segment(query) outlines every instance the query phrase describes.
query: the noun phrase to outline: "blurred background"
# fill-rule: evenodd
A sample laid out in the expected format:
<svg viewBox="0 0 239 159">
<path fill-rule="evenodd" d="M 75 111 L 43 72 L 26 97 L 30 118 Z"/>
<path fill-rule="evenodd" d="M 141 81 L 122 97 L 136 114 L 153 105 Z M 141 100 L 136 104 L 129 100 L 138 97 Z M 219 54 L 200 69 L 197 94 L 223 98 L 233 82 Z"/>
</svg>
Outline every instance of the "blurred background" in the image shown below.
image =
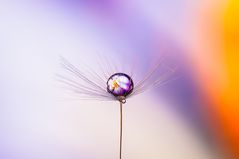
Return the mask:
<svg viewBox="0 0 239 159">
<path fill-rule="evenodd" d="M 130 159 L 235 159 L 239 158 L 239 63 L 239 0 L 233 0 L 136 0 L 91 0 L 7 1 L 1 0 L 0 5 L 0 159 L 112 159 L 118 157 L 119 119 L 119 107 L 117 102 L 103 102 L 72 99 L 56 84 L 55 73 L 61 73 L 59 55 L 63 56 L 83 70 L 89 67 L 96 71 L 100 71 L 96 62 L 105 63 L 105 58 L 110 59 L 126 72 L 133 69 L 136 81 L 142 79 L 144 75 L 162 55 L 166 55 L 168 64 L 177 66 L 176 78 L 143 94 L 129 99 L 124 107 L 123 159 Z M 104 59 L 98 58 L 100 53 Z M 133 68 L 132 63 L 138 63 Z"/>
</svg>

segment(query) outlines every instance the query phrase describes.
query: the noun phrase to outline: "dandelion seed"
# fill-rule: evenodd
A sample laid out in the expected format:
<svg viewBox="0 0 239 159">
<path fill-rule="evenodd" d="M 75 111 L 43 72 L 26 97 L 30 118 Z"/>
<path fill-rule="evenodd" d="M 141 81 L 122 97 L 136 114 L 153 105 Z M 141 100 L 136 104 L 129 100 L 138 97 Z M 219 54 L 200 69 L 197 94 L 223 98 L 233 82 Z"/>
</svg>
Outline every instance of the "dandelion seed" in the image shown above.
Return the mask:
<svg viewBox="0 0 239 159">
<path fill-rule="evenodd" d="M 142 93 L 149 89 L 158 85 L 162 85 L 170 80 L 175 71 L 175 68 L 168 67 L 166 71 L 164 71 L 158 78 L 153 78 L 157 70 L 162 66 L 163 58 L 158 62 L 153 69 L 152 69 L 145 75 L 143 79 L 139 81 L 134 85 L 134 81 L 131 76 L 123 72 L 118 72 L 118 67 L 109 63 L 109 60 L 105 61 L 106 65 L 105 67 L 100 64 L 99 66 L 102 71 L 102 75 L 94 71 L 89 69 L 87 74 L 76 67 L 69 62 L 65 58 L 61 57 L 61 63 L 64 69 L 68 74 L 69 77 L 61 75 L 57 75 L 58 77 L 58 81 L 62 83 L 66 86 L 68 86 L 68 89 L 79 95 L 80 99 L 94 100 L 105 101 L 119 101 L 120 105 L 120 134 L 119 155 L 119 159 L 122 159 L 122 141 L 123 128 L 122 130 L 123 124 L 122 122 L 123 118 L 123 104 L 125 104 L 127 99 L 131 97 Z M 112 67 L 116 70 L 114 72 Z"/>
</svg>

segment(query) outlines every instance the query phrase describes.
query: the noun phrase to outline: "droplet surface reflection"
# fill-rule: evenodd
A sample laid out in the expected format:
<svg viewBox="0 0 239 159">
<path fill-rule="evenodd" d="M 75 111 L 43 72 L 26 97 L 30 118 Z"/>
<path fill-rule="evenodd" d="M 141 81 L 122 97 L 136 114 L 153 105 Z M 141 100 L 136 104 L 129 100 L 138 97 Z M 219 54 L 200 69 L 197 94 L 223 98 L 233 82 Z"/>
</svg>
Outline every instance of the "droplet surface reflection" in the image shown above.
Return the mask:
<svg viewBox="0 0 239 159">
<path fill-rule="evenodd" d="M 132 93 L 134 86 L 133 81 L 130 76 L 124 73 L 116 73 L 111 76 L 110 77 L 107 82 L 107 88 L 108 92 L 115 96 L 115 97 L 119 97 L 121 96 L 125 97 Z"/>
</svg>

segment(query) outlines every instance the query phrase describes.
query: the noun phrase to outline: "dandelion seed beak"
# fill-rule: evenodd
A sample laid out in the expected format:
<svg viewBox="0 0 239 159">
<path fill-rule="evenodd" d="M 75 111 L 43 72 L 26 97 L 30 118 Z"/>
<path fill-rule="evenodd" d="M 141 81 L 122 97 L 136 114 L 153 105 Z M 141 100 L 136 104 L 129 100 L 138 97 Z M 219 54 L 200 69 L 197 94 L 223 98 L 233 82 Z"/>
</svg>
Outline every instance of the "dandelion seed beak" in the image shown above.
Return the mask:
<svg viewBox="0 0 239 159">
<path fill-rule="evenodd" d="M 124 104 L 126 103 L 126 97 L 122 96 L 118 96 L 117 99 L 118 101 Z"/>
</svg>

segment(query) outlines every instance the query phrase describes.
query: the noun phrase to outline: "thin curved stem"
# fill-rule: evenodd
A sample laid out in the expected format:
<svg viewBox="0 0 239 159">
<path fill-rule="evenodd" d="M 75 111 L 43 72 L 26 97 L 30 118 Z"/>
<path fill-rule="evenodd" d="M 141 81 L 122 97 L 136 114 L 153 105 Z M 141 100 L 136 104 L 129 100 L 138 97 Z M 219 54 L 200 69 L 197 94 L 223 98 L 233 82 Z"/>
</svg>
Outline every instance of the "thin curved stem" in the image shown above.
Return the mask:
<svg viewBox="0 0 239 159">
<path fill-rule="evenodd" d="M 123 121 L 122 123 L 123 119 L 123 104 L 124 103 L 120 102 L 120 153 L 119 151 L 120 155 L 119 153 L 119 159 L 123 158 L 122 157 L 122 141 L 123 127 L 122 129 L 123 125 Z"/>
</svg>

